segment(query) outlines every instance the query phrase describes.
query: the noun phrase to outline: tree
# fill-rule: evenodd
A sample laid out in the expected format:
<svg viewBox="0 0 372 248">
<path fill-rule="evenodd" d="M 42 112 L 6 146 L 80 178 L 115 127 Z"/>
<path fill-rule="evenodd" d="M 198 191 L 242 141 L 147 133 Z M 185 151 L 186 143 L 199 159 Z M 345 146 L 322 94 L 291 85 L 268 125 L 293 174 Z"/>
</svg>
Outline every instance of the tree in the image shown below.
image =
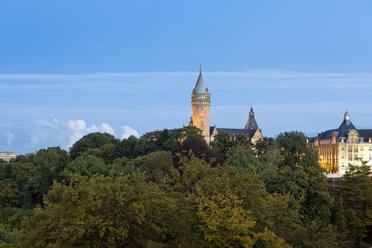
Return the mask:
<svg viewBox="0 0 372 248">
<path fill-rule="evenodd" d="M 250 147 L 246 145 L 237 145 L 233 147 L 226 153 L 226 162 L 227 164 L 235 166 L 239 168 L 249 168 L 253 170 L 262 170 L 261 165 L 261 164 L 258 159 L 255 155 L 251 147 Z"/>
<path fill-rule="evenodd" d="M 197 199 L 198 207 L 197 215 L 201 220 L 200 228 L 204 234 L 204 237 L 207 242 L 207 247 L 219 247 L 223 248 L 228 247 L 253 247 L 256 240 L 255 237 L 254 227 L 255 223 L 254 219 L 249 211 L 243 208 L 242 201 L 236 195 L 229 191 L 224 194 L 215 194 L 211 196 L 205 195 L 199 190 L 199 195 Z"/>
<path fill-rule="evenodd" d="M 204 138 L 202 134 L 202 130 L 194 126 L 187 126 L 173 131 L 168 142 L 168 146 L 172 148 L 175 144 L 176 143 L 180 146 L 183 142 L 184 141 L 189 138 L 194 137 L 201 139 L 205 139 Z"/>
<path fill-rule="evenodd" d="M 234 144 L 232 140 L 231 139 L 230 134 L 226 132 L 222 132 L 218 134 L 215 137 L 213 142 L 211 142 L 211 146 L 224 160 L 226 157 L 226 155 L 228 151 L 232 148 Z"/>
<path fill-rule="evenodd" d="M 276 222 L 280 228 L 285 227 L 292 231 L 293 221 L 284 221 L 288 216 L 288 205 L 283 204 L 281 197 L 273 198 L 268 198 L 264 183 L 259 179 L 257 175 L 244 168 L 239 169 L 235 167 L 227 165 L 213 167 L 204 160 L 193 156 L 189 157 L 181 157 L 179 170 L 173 170 L 169 180 L 169 185 L 172 185 L 168 194 L 174 194 L 185 201 L 189 207 L 198 213 L 197 219 L 193 221 L 199 227 L 203 240 L 207 241 L 213 239 L 217 243 L 210 244 L 203 242 L 203 246 L 200 242 L 199 247 L 210 247 L 221 241 L 220 246 L 230 247 L 233 244 L 237 246 L 243 244 L 239 242 L 249 242 L 250 238 L 257 247 L 274 247 L 274 243 L 279 245 L 275 247 L 285 247 L 284 240 L 277 236 L 271 229 Z M 251 230 L 239 230 L 240 224 L 245 225 L 252 220 L 255 222 Z M 240 232 L 249 235 L 241 240 L 236 235 L 235 239 L 231 237 Z M 230 208 L 235 208 L 234 214 L 225 212 Z M 197 230 L 193 227 L 192 231 L 197 234 Z M 228 225 L 224 226 L 227 223 L 232 226 L 230 230 Z"/>
<path fill-rule="evenodd" d="M 282 166 L 289 166 L 292 168 L 299 165 L 300 162 L 302 157 L 303 157 L 306 152 L 309 152 L 310 146 L 309 148 L 306 142 L 306 137 L 303 133 L 295 131 L 291 131 L 293 132 L 286 132 L 279 134 L 277 138 L 276 137 L 276 141 L 281 149 L 281 153 L 283 156 Z"/>
<path fill-rule="evenodd" d="M 87 176 L 89 177 L 97 173 L 104 175 L 108 175 L 108 168 L 102 159 L 91 155 L 82 155 L 73 161 L 67 164 L 64 170 L 60 175 L 64 178 L 64 182 L 68 182 L 72 174 L 75 174 L 83 176 Z"/>
<path fill-rule="evenodd" d="M 254 146 L 255 154 L 259 156 L 263 155 L 264 154 L 269 151 L 274 149 L 276 144 L 274 139 L 270 137 L 264 137 L 261 139 L 257 140 L 257 141 Z"/>
<path fill-rule="evenodd" d="M 143 155 L 149 154 L 149 153 L 162 150 L 167 150 L 166 147 L 166 143 L 170 137 L 169 131 L 167 129 L 161 130 L 163 131 L 158 130 L 151 132 L 146 133 L 142 135 L 134 148 L 134 154 Z M 128 156 L 131 157 L 133 156 Z"/>
<path fill-rule="evenodd" d="M 163 178 L 170 174 L 171 169 L 173 166 L 173 160 L 172 153 L 168 151 L 158 151 L 142 156 L 138 157 L 128 162 L 126 166 L 132 166 L 138 168 L 138 172 L 139 171 L 145 172 L 146 178 L 151 181 L 155 182 L 160 183 Z"/>
<path fill-rule="evenodd" d="M 93 149 L 100 148 L 107 144 L 114 144 L 115 146 L 120 142 L 112 135 L 107 133 L 103 133 L 95 132 L 96 133 L 91 133 L 87 135 L 86 135 L 75 143 L 70 149 L 70 156 L 72 160 L 76 159 L 78 157 L 89 150 L 89 149 Z"/>
<path fill-rule="evenodd" d="M 137 156 L 141 155 L 136 149 L 137 143 L 139 142 L 138 138 L 132 135 L 125 139 L 124 139 L 117 145 L 116 150 L 116 157 L 122 157 L 124 156 L 130 159 L 136 158 Z"/>
<path fill-rule="evenodd" d="M 339 228 L 342 234 L 342 238 L 348 245 L 358 247 L 369 247 L 372 243 L 372 176 L 371 167 L 367 165 L 367 161 L 361 161 L 361 166 L 357 166 L 350 164 L 342 180 L 341 180 L 336 184 L 335 191 L 337 195 L 339 203 L 339 208 L 335 210 L 338 212 L 338 216 L 343 216 L 347 225 L 340 221 L 337 222 Z"/>
<path fill-rule="evenodd" d="M 95 175 L 90 178 L 73 179 L 69 185 L 64 185 L 56 183 L 46 197 L 46 206 L 44 210 L 34 210 L 34 215 L 24 221 L 16 243 L 18 247 L 111 247 L 165 247 L 168 238 L 172 236 L 168 229 L 174 209 L 175 203 L 155 185 L 146 183 L 143 174 L 136 174 L 131 176 L 109 177 L 101 175 Z"/>
<path fill-rule="evenodd" d="M 206 144 L 205 140 L 197 136 L 192 136 L 187 138 L 183 141 L 181 146 L 175 152 L 176 154 L 180 154 L 183 156 L 190 156 L 191 155 L 201 159 L 203 159 L 214 166 L 223 163 L 223 159 L 212 149 Z M 178 163 L 178 161 L 175 162 Z"/>
</svg>

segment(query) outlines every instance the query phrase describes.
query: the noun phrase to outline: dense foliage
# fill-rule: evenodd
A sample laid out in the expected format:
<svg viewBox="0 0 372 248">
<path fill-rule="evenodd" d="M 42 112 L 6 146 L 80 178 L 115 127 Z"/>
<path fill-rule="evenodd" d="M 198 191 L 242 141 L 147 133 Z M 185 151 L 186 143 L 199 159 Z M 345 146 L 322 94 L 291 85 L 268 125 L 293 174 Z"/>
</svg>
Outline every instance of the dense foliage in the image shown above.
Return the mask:
<svg viewBox="0 0 372 248">
<path fill-rule="evenodd" d="M 147 133 L 139 138 L 132 136 L 121 141 L 108 134 L 92 133 L 77 141 L 68 152 L 58 148 L 43 149 L 34 154 L 21 156 L 8 163 L 0 162 L 0 247 L 202 247 L 346 247 L 369 247 L 372 243 L 372 183 L 371 170 L 364 161 L 362 166 L 351 166 L 343 180 L 329 185 L 322 169 L 317 162 L 317 154 L 308 146 L 303 133 L 293 132 L 280 134 L 276 139 L 266 138 L 253 145 L 243 134 L 232 141 L 226 133 L 219 134 L 211 146 L 206 145 L 199 130 L 192 126 L 177 130 L 164 130 Z"/>
</svg>

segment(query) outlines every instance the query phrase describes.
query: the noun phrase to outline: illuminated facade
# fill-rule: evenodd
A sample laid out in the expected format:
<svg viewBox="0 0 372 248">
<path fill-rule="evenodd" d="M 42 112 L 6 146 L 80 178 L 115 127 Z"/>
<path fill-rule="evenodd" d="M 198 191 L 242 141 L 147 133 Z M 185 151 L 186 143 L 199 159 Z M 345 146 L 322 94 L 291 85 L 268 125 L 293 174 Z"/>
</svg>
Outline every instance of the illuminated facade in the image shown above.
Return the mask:
<svg viewBox="0 0 372 248">
<path fill-rule="evenodd" d="M 12 159 L 15 159 L 16 158 L 16 154 L 13 152 L 0 152 L 0 159 L 4 160 L 4 161 L 8 162 Z"/>
<path fill-rule="evenodd" d="M 203 77 L 201 69 L 195 86 L 192 92 L 191 96 L 192 116 L 189 123 L 190 126 L 194 126 L 202 130 L 202 133 L 205 139 L 208 144 L 215 139 L 214 138 L 218 133 L 225 132 L 229 133 L 231 138 L 233 139 L 237 137 L 237 135 L 242 134 L 247 135 L 253 144 L 259 139 L 263 138 L 262 133 L 257 124 L 254 113 L 252 107 L 250 110 L 248 120 L 244 128 L 240 129 L 232 128 L 219 128 L 215 126 L 210 126 L 210 103 L 211 95 L 207 87 Z"/>
<path fill-rule="evenodd" d="M 350 119 L 350 114 L 346 111 L 343 121 L 338 129 L 329 130 L 319 133 L 317 137 L 309 138 L 308 141 L 318 153 L 319 164 L 326 169 L 330 173 L 340 174 L 343 175 L 346 171 L 349 164 L 357 165 L 361 164 L 360 160 L 368 161 L 368 165 L 372 165 L 372 129 L 357 129 L 352 123 Z"/>
</svg>

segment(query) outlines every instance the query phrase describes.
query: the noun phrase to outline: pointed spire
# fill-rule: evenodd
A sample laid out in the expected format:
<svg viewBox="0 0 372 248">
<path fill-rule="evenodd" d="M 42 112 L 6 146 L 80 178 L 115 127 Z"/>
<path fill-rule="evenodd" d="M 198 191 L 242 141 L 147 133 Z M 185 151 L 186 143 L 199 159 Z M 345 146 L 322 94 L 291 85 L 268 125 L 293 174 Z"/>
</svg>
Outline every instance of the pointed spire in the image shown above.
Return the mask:
<svg viewBox="0 0 372 248">
<path fill-rule="evenodd" d="M 209 90 L 206 86 L 202 73 L 201 65 L 200 64 L 200 69 L 199 76 L 197 80 L 197 81 L 192 93 L 195 94 L 209 94 Z"/>
<path fill-rule="evenodd" d="M 256 121 L 255 118 L 254 112 L 252 106 L 251 106 L 249 114 L 248 120 L 246 124 L 245 129 L 258 129 L 258 126 Z"/>
<path fill-rule="evenodd" d="M 254 112 L 252 107 L 251 105 L 249 115 L 253 115 L 254 117 Z"/>
</svg>

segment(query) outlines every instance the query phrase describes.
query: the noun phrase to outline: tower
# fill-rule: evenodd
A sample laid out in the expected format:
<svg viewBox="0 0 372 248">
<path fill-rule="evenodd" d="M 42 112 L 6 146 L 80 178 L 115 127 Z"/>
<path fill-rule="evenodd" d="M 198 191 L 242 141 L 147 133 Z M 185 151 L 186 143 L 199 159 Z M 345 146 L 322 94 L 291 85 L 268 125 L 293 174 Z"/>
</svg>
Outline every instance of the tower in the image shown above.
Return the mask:
<svg viewBox="0 0 372 248">
<path fill-rule="evenodd" d="M 255 119 L 255 115 L 254 114 L 252 106 L 250 109 L 248 120 L 246 124 L 245 129 L 258 129 L 258 127 L 257 123 Z"/>
<path fill-rule="evenodd" d="M 209 90 L 206 86 L 205 81 L 204 81 L 201 68 L 200 67 L 200 72 L 195 86 L 193 90 L 191 95 L 192 115 L 192 121 L 189 122 L 194 126 L 202 130 L 202 134 L 205 138 L 206 142 L 209 143 L 210 139 L 210 95 Z"/>
</svg>

